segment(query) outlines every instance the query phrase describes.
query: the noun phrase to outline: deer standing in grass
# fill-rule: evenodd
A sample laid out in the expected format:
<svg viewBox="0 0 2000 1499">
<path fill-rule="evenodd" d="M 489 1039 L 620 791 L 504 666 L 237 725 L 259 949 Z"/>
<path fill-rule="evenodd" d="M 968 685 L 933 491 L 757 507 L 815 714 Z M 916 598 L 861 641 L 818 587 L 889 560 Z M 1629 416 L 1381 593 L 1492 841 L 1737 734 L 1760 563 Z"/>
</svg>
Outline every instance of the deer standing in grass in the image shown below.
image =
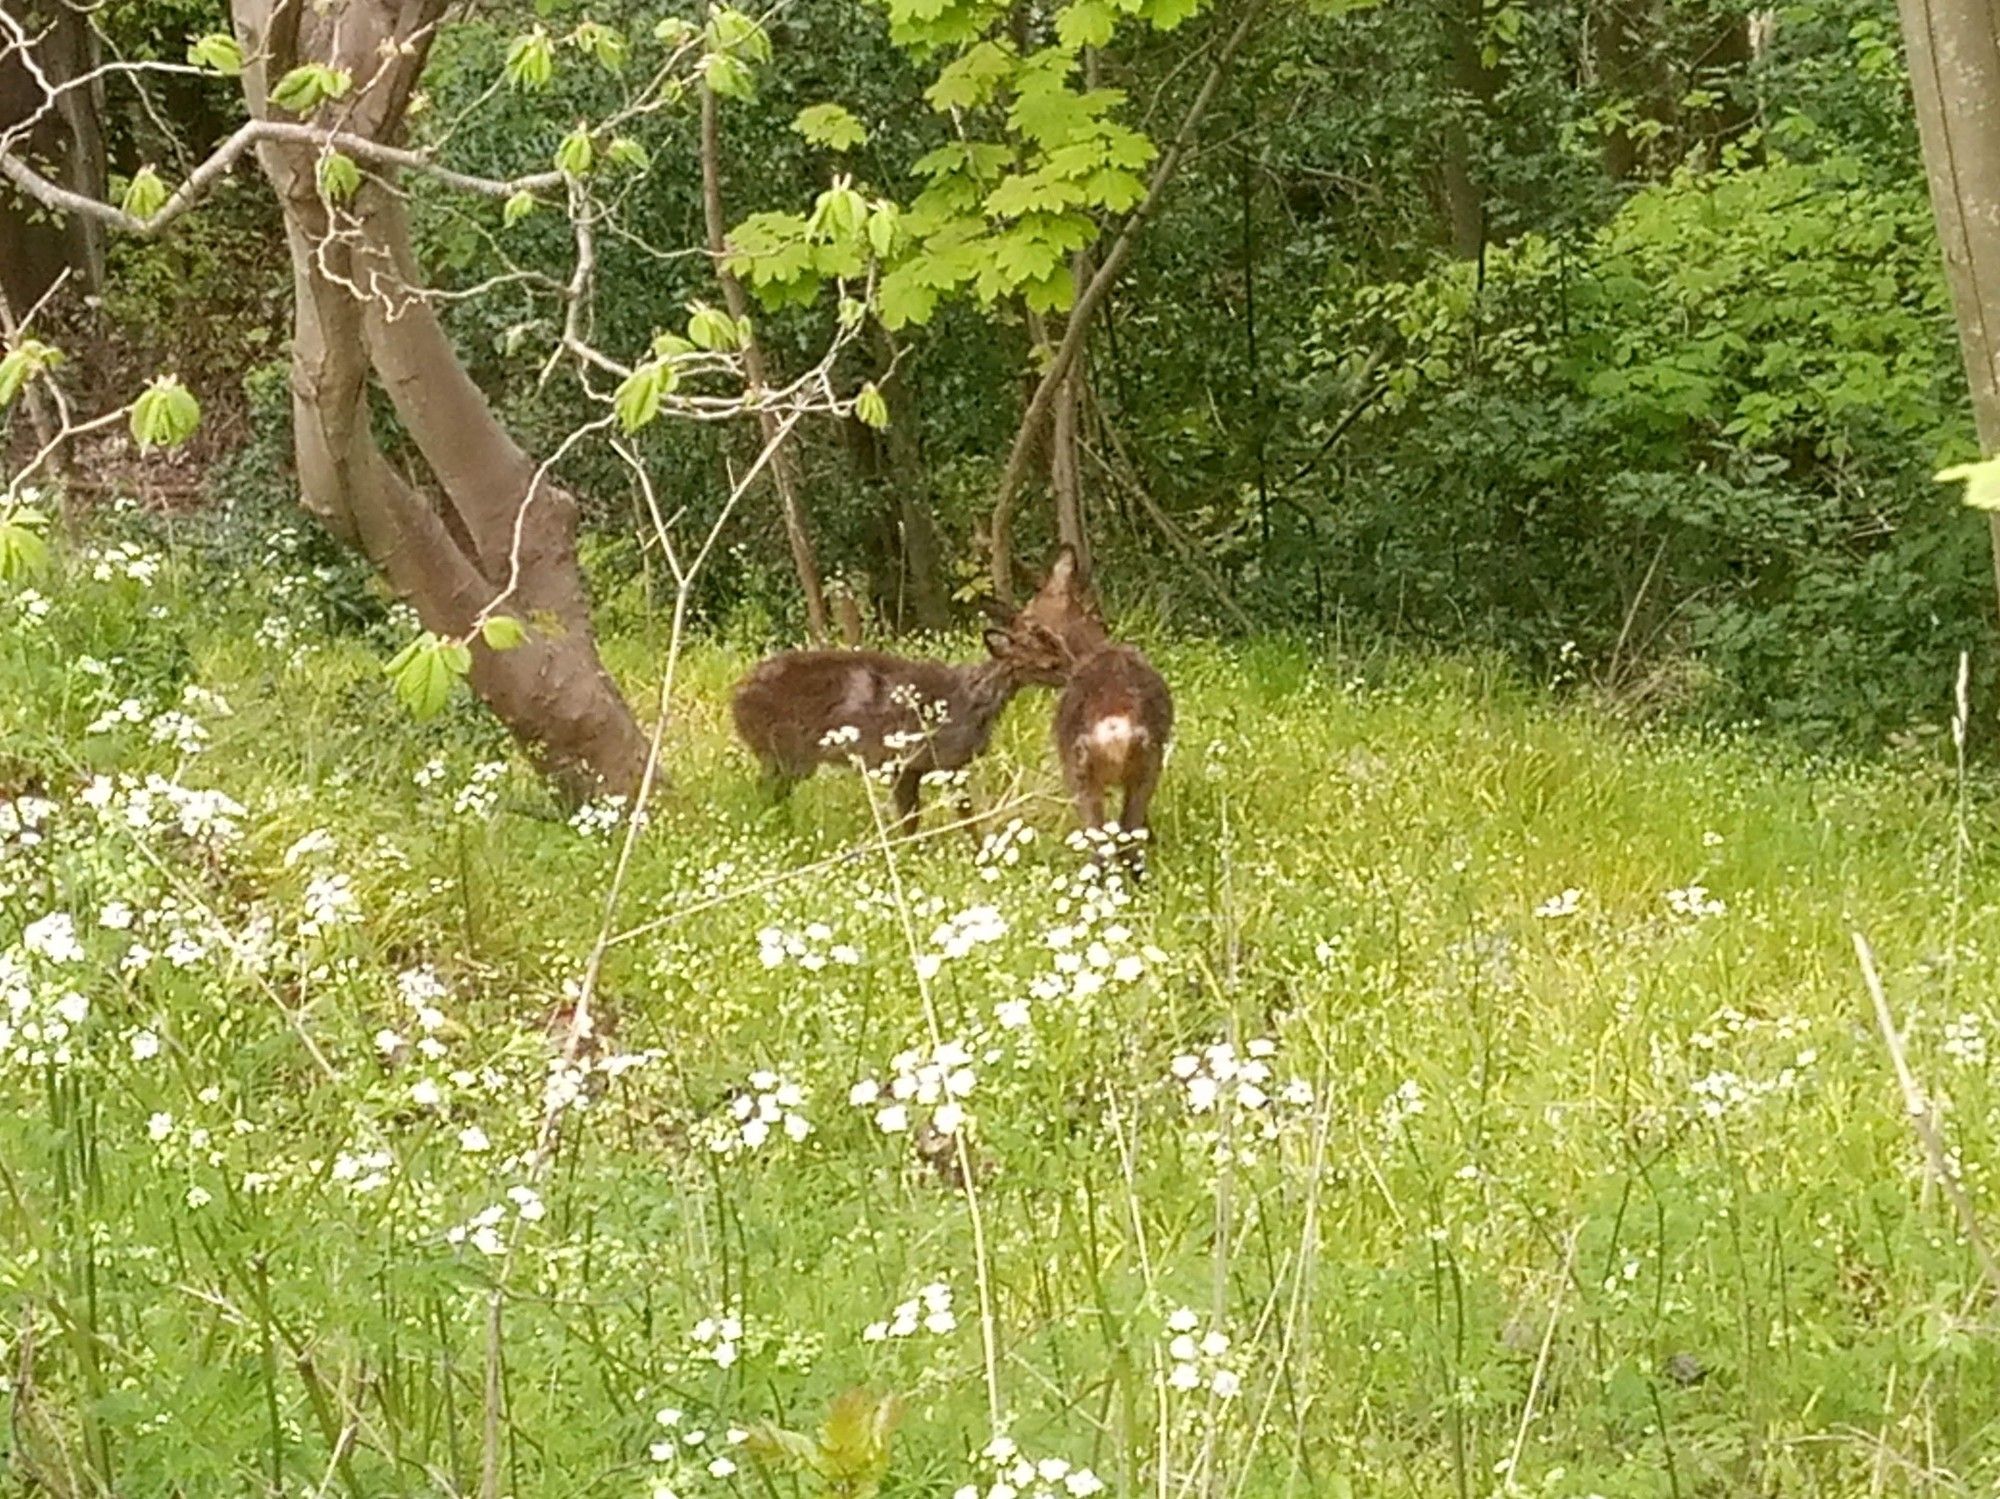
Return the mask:
<svg viewBox="0 0 2000 1499">
<path fill-rule="evenodd" d="M 1029 684 L 1056 686 L 1064 680 L 1066 657 L 1059 640 L 1038 626 L 1025 623 L 986 631 L 989 660 L 960 666 L 863 650 L 807 650 L 780 653 L 759 663 L 733 688 L 732 711 L 738 735 L 764 766 L 766 784 L 780 801 L 821 765 L 859 761 L 867 770 L 894 770 L 893 799 L 902 833 L 914 832 L 919 822 L 919 788 L 926 773 L 962 769 L 987 748 L 1003 710 Z"/>
<path fill-rule="evenodd" d="M 1138 649 L 1112 641 L 1071 546 L 1061 548 L 1040 591 L 1012 620 L 1012 629 L 1042 632 L 1058 640 L 1069 665 L 1056 709 L 1053 730 L 1057 758 L 1085 828 L 1096 829 L 1107 825 L 1106 797 L 1114 787 L 1123 790 L 1117 823 L 1121 831 L 1135 835 L 1146 830 L 1149 807 L 1162 773 L 1175 719 L 1172 698 L 1165 680 Z"/>
</svg>

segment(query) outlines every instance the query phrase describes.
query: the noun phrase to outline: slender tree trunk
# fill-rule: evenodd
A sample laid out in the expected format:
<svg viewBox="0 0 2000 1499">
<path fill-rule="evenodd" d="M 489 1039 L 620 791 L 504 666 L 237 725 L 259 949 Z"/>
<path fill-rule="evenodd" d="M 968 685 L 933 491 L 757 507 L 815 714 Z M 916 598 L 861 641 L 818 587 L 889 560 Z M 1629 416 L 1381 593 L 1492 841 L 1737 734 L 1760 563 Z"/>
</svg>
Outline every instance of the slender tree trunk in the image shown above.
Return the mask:
<svg viewBox="0 0 2000 1499">
<path fill-rule="evenodd" d="M 829 638 L 827 608 L 821 575 L 802 496 L 802 488 L 795 450 L 785 442 L 773 454 L 768 468 L 779 498 L 787 539 L 806 608 L 809 636 L 816 645 L 824 645 Z M 728 313 L 740 322 L 748 317 L 748 301 L 740 283 L 725 263 L 726 225 L 720 182 L 719 112 L 715 95 L 704 85 L 701 89 L 701 149 L 706 237 Z M 756 387 L 768 385 L 761 346 L 753 334 L 743 349 L 745 372 Z M 779 429 L 777 414 L 761 407 L 758 414 L 760 433 L 766 446 L 776 440 Z"/>
<path fill-rule="evenodd" d="M 880 387 L 892 417 L 886 435 L 891 483 L 895 490 L 902 576 L 912 616 L 920 629 L 942 630 L 951 626 L 952 612 L 944 545 L 934 514 L 934 491 L 921 448 L 918 416 L 913 395 L 899 368 L 894 341 L 877 323 L 873 331 L 882 365 L 890 371 Z"/>
<path fill-rule="evenodd" d="M 576 503 L 511 440 L 463 369 L 421 292 L 400 197 L 369 181 L 335 222 L 317 187 L 313 148 L 266 142 L 257 151 L 284 215 L 294 273 L 293 414 L 302 503 L 338 538 L 362 552 L 431 631 L 466 636 L 480 611 L 512 583 L 507 609 L 529 624 L 528 643 L 498 654 L 474 640 L 471 685 L 567 795 L 634 791 L 647 759 L 647 741 L 598 656 L 575 545 Z M 243 78 L 252 115 L 264 117 L 267 81 L 306 57 L 346 68 L 364 84 L 342 104 L 346 130 L 392 142 L 444 7 L 441 0 L 355 6 L 307 16 L 302 0 L 235 0 L 236 23 L 252 61 Z M 378 377 L 443 492 L 442 512 L 396 473 L 373 438 L 369 394 L 371 373 Z"/>
<path fill-rule="evenodd" d="M 2000 0 L 1899 0 L 1927 180 L 1947 269 L 1982 454 L 2000 454 Z M 1995 559 L 1996 589 L 2000 591 L 2000 513 L 1990 517 Z"/>
<path fill-rule="evenodd" d="M 1475 0 L 1467 14 L 1464 0 L 1455 0 L 1446 17 L 1446 66 L 1451 95 L 1444 132 L 1441 175 L 1448 229 L 1454 254 L 1461 260 L 1478 259 L 1487 240 L 1488 220 L 1485 193 L 1476 160 L 1475 140 L 1469 122 L 1491 103 L 1495 90 L 1495 76 L 1481 59 L 1478 29 L 1482 9 Z"/>
</svg>

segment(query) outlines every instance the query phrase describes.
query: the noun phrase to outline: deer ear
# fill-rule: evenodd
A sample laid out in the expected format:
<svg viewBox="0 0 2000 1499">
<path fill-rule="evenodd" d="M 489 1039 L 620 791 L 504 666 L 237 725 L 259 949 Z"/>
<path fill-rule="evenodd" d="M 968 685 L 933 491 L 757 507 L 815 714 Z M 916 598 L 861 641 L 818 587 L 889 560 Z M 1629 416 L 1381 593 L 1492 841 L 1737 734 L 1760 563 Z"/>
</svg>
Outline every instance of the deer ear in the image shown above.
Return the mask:
<svg viewBox="0 0 2000 1499">
<path fill-rule="evenodd" d="M 1015 643 L 1012 636 L 1007 630 L 992 626 L 984 632 L 984 640 L 990 654 L 996 657 L 1011 655 L 1015 649 Z"/>
</svg>

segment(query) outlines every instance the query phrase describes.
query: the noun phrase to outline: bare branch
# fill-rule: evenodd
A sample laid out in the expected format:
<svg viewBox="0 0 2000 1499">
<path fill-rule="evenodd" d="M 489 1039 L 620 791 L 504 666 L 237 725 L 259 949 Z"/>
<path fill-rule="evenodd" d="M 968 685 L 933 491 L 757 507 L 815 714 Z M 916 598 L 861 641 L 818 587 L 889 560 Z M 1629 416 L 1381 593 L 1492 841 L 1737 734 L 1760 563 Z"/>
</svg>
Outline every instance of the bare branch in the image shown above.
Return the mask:
<svg viewBox="0 0 2000 1499">
<path fill-rule="evenodd" d="M 0 172 L 30 199 L 51 210 L 82 215 L 139 238 L 156 236 L 197 203 L 230 170 L 247 150 L 264 141 L 335 150 L 375 167 L 419 173 L 457 191 L 492 198 L 508 198 L 522 192 L 545 192 L 564 185 L 564 174 L 553 170 L 502 180 L 464 174 L 439 165 L 423 153 L 390 146 L 363 136 L 302 123 L 256 120 L 246 122 L 193 170 L 155 215 L 143 220 L 117 207 L 69 190 L 43 176 L 15 153 L 0 153 Z"/>
</svg>

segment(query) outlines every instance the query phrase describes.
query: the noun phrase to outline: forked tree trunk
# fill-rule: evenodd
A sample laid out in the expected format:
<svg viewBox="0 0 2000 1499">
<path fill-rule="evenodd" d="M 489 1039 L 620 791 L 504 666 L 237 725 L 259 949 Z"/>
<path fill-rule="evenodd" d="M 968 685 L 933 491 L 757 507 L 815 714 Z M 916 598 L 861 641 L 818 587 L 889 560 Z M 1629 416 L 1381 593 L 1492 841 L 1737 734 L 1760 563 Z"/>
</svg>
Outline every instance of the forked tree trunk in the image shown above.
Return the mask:
<svg viewBox="0 0 2000 1499">
<path fill-rule="evenodd" d="M 499 654 L 474 641 L 470 684 L 566 795 L 634 791 L 647 757 L 647 741 L 598 655 L 575 544 L 576 503 L 512 441 L 466 373 L 421 291 L 401 199 L 372 180 L 334 218 L 318 193 L 314 149 L 266 141 L 258 154 L 283 211 L 294 273 L 293 414 L 302 503 L 338 538 L 361 551 L 431 631 L 463 637 L 481 610 L 515 579 L 505 611 L 529 624 L 528 643 Z M 348 69 L 357 85 L 340 107 L 345 131 L 393 142 L 443 12 L 443 0 L 356 0 L 324 13 L 295 0 L 234 0 L 235 20 L 248 58 L 243 87 L 251 114 L 264 118 L 267 81 L 306 59 Z M 384 457 L 370 427 L 370 373 L 378 377 L 443 493 L 437 507 L 406 483 Z"/>
<path fill-rule="evenodd" d="M 1947 269 L 1982 454 L 2000 454 L 2000 0 L 1899 0 L 1927 180 Z M 2000 589 L 2000 515 L 1989 517 L 1995 557 L 1996 589 Z"/>
</svg>

